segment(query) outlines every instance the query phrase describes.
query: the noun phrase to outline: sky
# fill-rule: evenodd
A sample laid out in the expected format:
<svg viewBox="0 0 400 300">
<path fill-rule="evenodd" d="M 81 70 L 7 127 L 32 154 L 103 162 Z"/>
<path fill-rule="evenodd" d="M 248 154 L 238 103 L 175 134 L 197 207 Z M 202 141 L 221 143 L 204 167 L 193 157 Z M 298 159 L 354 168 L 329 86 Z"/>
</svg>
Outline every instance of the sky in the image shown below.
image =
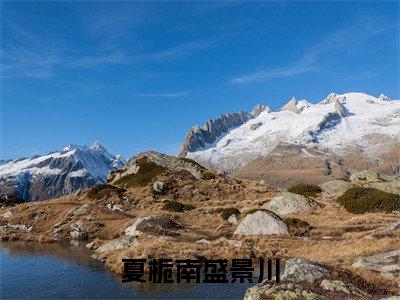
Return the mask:
<svg viewBox="0 0 400 300">
<path fill-rule="evenodd" d="M 110 2 L 57 2 L 15 2 L 1 1 L 1 113 L 0 158 L 7 159 L 46 153 L 71 144 L 90 144 L 98 138 L 110 152 L 128 158 L 140 151 L 151 150 L 175 154 L 189 129 L 221 114 L 243 110 L 250 111 L 258 102 L 277 110 L 293 96 L 317 103 L 330 93 L 363 92 L 376 96 L 383 93 L 394 99 L 400 99 L 399 24 L 400 5 L 398 1 L 332 2 L 195 2 Z"/>
</svg>

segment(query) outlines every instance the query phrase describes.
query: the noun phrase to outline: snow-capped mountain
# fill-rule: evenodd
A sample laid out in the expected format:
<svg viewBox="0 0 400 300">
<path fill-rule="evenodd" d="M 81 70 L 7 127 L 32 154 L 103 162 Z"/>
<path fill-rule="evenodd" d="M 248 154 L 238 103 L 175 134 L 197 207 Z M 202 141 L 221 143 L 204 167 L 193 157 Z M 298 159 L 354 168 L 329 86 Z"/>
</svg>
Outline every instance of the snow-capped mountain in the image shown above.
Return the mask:
<svg viewBox="0 0 400 300">
<path fill-rule="evenodd" d="M 46 155 L 27 158 L 21 158 L 9 161 L 5 161 L 0 164 L 0 195 L 17 195 L 26 200 L 40 200 L 47 199 L 71 193 L 77 189 L 90 187 L 100 183 L 104 183 L 109 171 L 122 167 L 126 161 L 120 156 L 114 156 L 107 151 L 98 140 L 89 147 L 74 145 L 70 145 L 59 151 L 52 152 Z"/>
<path fill-rule="evenodd" d="M 327 152 L 341 158 L 349 153 L 359 153 L 376 161 L 381 154 L 400 148 L 400 100 L 390 100 L 386 95 L 375 97 L 362 93 L 350 93 L 339 95 L 333 93 L 317 104 L 313 104 L 305 100 L 292 99 L 277 111 L 265 109 L 238 127 L 220 135 L 215 142 L 194 147 L 182 154 L 204 165 L 230 174 L 235 172 L 257 159 L 276 152 L 283 145 L 293 145 L 297 149 L 301 148 L 304 156 L 316 155 L 306 149 L 312 149 L 317 150 L 322 160 Z M 392 166 L 395 173 L 400 166 Z M 187 139 L 182 145 L 188 144 Z"/>
</svg>

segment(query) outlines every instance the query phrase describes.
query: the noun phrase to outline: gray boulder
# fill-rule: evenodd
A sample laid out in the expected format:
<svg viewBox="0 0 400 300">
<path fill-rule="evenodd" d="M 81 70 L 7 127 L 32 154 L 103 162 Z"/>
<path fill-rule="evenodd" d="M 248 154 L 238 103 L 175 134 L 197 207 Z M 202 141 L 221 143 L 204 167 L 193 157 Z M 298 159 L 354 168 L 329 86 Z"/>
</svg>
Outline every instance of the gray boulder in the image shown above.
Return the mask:
<svg viewBox="0 0 400 300">
<path fill-rule="evenodd" d="M 348 182 L 343 180 L 331 180 L 320 185 L 321 189 L 323 190 L 323 194 L 328 197 L 335 198 L 339 197 L 347 190 L 353 186 Z"/>
<path fill-rule="evenodd" d="M 379 177 L 377 173 L 371 171 L 365 170 L 363 171 L 359 171 L 352 173 L 350 177 L 350 181 L 366 180 L 367 181 L 378 181 L 379 179 Z"/>
<path fill-rule="evenodd" d="M 125 239 L 113 240 L 105 242 L 96 249 L 95 252 L 102 254 L 112 252 L 114 251 L 128 248 L 138 244 L 138 239 L 134 237 L 135 238 Z"/>
<path fill-rule="evenodd" d="M 364 187 L 368 187 L 373 188 L 389 193 L 398 194 L 400 195 L 400 183 L 396 182 L 372 182 L 364 185 Z"/>
<path fill-rule="evenodd" d="M 71 228 L 70 235 L 72 239 L 77 240 L 83 240 L 87 238 L 88 234 L 87 230 L 87 226 L 80 220 L 76 221 L 78 222 L 73 223 L 70 227 Z"/>
<path fill-rule="evenodd" d="M 317 262 L 302 258 L 294 258 L 286 261 L 285 270 L 282 279 L 283 279 L 295 282 L 303 282 L 305 281 L 310 283 L 315 281 L 323 277 L 329 276 L 330 272 L 328 268 Z"/>
<path fill-rule="evenodd" d="M 281 218 L 272 212 L 268 211 L 259 210 L 255 212 L 247 215 L 241 222 L 234 231 L 234 235 L 288 235 L 288 228 Z"/>
<path fill-rule="evenodd" d="M 400 248 L 395 250 L 382 252 L 371 256 L 358 258 L 352 265 L 353 268 L 364 268 L 377 271 L 383 275 L 387 277 L 392 277 L 400 272 Z"/>
<path fill-rule="evenodd" d="M 72 214 L 76 216 L 82 215 L 87 213 L 90 207 L 88 204 L 86 204 L 72 211 Z"/>
<path fill-rule="evenodd" d="M 153 185 L 153 189 L 156 193 L 160 193 L 164 191 L 165 189 L 165 183 L 160 181 L 155 181 Z"/>
<path fill-rule="evenodd" d="M 235 225 L 239 224 L 238 223 L 238 218 L 236 214 L 232 214 L 228 219 L 227 221 L 232 224 Z"/>
<path fill-rule="evenodd" d="M 269 202 L 264 205 L 265 208 L 281 216 L 294 213 L 298 213 L 313 210 L 318 206 L 316 202 L 301 195 L 289 192 L 284 192 L 272 198 Z"/>
<path fill-rule="evenodd" d="M 178 231 L 184 229 L 184 227 L 172 220 L 166 217 L 162 216 L 148 216 L 146 217 L 140 217 L 136 219 L 134 223 L 125 229 L 125 235 L 130 236 L 136 236 L 142 234 L 155 235 L 160 236 L 175 236 L 179 235 Z"/>
</svg>

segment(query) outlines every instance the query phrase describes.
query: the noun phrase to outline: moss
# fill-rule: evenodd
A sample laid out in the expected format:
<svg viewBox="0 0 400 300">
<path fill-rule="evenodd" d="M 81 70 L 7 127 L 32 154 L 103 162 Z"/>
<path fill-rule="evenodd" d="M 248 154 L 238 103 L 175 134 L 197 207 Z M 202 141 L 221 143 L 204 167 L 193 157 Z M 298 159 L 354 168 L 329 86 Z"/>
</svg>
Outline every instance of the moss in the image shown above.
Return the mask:
<svg viewBox="0 0 400 300">
<path fill-rule="evenodd" d="M 87 194 L 89 198 L 94 199 L 100 199 L 105 197 L 109 197 L 114 194 L 121 196 L 126 190 L 117 187 L 109 184 L 99 184 L 89 190 L 88 194 Z"/>
<path fill-rule="evenodd" d="M 288 227 L 288 230 L 291 235 L 298 236 L 307 236 L 313 228 L 308 222 L 295 218 L 284 218 L 283 222 L 284 221 Z"/>
<path fill-rule="evenodd" d="M 400 195 L 384 192 L 378 189 L 356 186 L 349 189 L 341 196 L 337 200 L 337 202 L 344 206 L 344 207 L 348 212 L 357 214 L 361 214 L 369 212 L 390 212 L 400 210 Z"/>
<path fill-rule="evenodd" d="M 237 208 L 231 207 L 230 208 L 226 208 L 222 210 L 221 216 L 224 220 L 228 220 L 231 215 L 236 215 L 234 214 L 239 215 L 240 213 L 240 212 Z"/>
<path fill-rule="evenodd" d="M 27 201 L 23 199 L 18 196 L 12 195 L 10 196 L 4 196 L 0 197 L 0 205 L 7 206 L 14 206 L 18 204 L 21 204 L 26 202 Z"/>
<path fill-rule="evenodd" d="M 153 181 L 156 177 L 165 173 L 167 169 L 164 167 L 160 166 L 155 163 L 151 161 L 146 157 L 142 157 L 138 159 L 137 158 L 136 163 L 139 167 L 137 173 L 124 176 L 118 179 L 114 184 L 119 185 L 129 188 L 130 187 L 141 187 L 146 186 Z"/>
<path fill-rule="evenodd" d="M 185 157 L 179 157 L 180 160 L 187 162 L 195 166 L 197 166 L 201 168 L 201 169 L 205 169 L 204 167 L 192 159 Z"/>
<path fill-rule="evenodd" d="M 211 171 L 206 170 L 202 172 L 203 178 L 203 180 L 209 180 L 214 179 L 216 178 L 216 174 L 215 173 Z"/>
<path fill-rule="evenodd" d="M 165 210 L 173 212 L 185 212 L 183 211 L 191 210 L 195 208 L 193 205 L 189 205 L 185 204 L 175 201 L 167 201 L 164 203 L 163 210 Z"/>
<path fill-rule="evenodd" d="M 306 197 L 315 197 L 319 195 L 322 191 L 322 190 L 319 186 L 315 185 L 307 184 L 298 184 L 289 188 L 288 191 L 294 193 L 302 195 Z"/>
</svg>

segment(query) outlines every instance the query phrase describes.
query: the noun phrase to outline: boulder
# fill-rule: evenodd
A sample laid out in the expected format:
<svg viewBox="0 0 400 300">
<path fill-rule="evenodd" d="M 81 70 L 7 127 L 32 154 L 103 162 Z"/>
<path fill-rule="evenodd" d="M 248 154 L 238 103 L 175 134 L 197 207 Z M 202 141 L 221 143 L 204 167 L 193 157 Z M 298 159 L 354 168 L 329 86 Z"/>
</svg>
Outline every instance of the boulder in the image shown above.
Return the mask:
<svg viewBox="0 0 400 300">
<path fill-rule="evenodd" d="M 345 191 L 352 187 L 352 186 L 349 182 L 342 180 L 332 180 L 324 183 L 320 185 L 321 189 L 323 190 L 323 194 L 328 197 L 335 198 L 339 197 L 344 194 Z"/>
<path fill-rule="evenodd" d="M 312 210 L 316 208 L 318 203 L 301 195 L 289 192 L 283 192 L 273 198 L 267 203 L 263 206 L 267 209 L 281 216 L 294 213 L 299 213 Z"/>
<path fill-rule="evenodd" d="M 157 193 L 161 193 L 165 190 L 165 186 L 166 187 L 164 182 L 160 181 L 155 181 L 157 182 L 154 182 L 153 186 L 153 190 Z"/>
<path fill-rule="evenodd" d="M 238 223 L 238 218 L 236 214 L 232 214 L 228 219 L 227 221 L 232 224 L 235 225 L 239 224 Z"/>
<path fill-rule="evenodd" d="M 361 297 L 366 296 L 366 293 L 357 288 L 352 284 L 350 283 L 346 283 L 340 280 L 335 280 L 323 279 L 320 286 L 327 290 L 335 292 L 341 292 L 348 295 L 355 295 Z"/>
<path fill-rule="evenodd" d="M 373 182 L 365 184 L 364 187 L 368 187 L 373 188 L 389 193 L 398 194 L 400 195 L 400 183 L 396 182 L 392 181 L 394 182 Z"/>
<path fill-rule="evenodd" d="M 125 235 L 130 236 L 134 236 L 139 235 L 143 233 L 151 235 L 160 235 L 173 236 L 180 235 L 176 232 L 179 230 L 184 229 L 184 227 L 168 218 L 163 216 L 149 216 L 145 217 L 140 217 L 136 219 L 134 223 L 125 229 Z"/>
<path fill-rule="evenodd" d="M 352 173 L 350 177 L 350 181 L 366 180 L 367 181 L 378 181 L 379 179 L 379 177 L 377 173 L 370 171 L 365 170 L 363 171 L 359 171 Z"/>
<path fill-rule="evenodd" d="M 281 218 L 272 212 L 261 210 L 249 214 L 243 219 L 234 232 L 234 235 L 288 235 L 288 228 Z"/>
<path fill-rule="evenodd" d="M 96 252 L 100 254 L 108 253 L 114 251 L 123 249 L 128 248 L 137 244 L 138 244 L 138 239 L 135 237 L 133 237 L 129 239 L 123 239 L 107 241 L 98 247 L 95 251 Z"/>
<path fill-rule="evenodd" d="M 78 216 L 83 215 L 87 213 L 90 207 L 88 204 L 86 204 L 78 208 L 74 208 L 68 211 L 66 215 L 66 217 L 72 214 L 75 216 Z"/>
<path fill-rule="evenodd" d="M 107 208 L 114 211 L 121 211 L 121 212 L 123 211 L 122 206 L 117 204 L 112 204 L 110 203 L 106 205 Z"/>
<path fill-rule="evenodd" d="M 0 232 L 5 231 L 24 231 L 28 232 L 32 231 L 33 227 L 28 227 L 27 225 L 23 224 L 7 224 L 3 226 L 0 226 Z"/>
<path fill-rule="evenodd" d="M 88 234 L 87 230 L 87 226 L 80 220 L 77 221 L 70 226 L 71 230 L 70 235 L 72 239 L 77 240 L 81 240 L 86 239 Z"/>
<path fill-rule="evenodd" d="M 382 252 L 371 256 L 365 257 L 360 257 L 353 263 L 352 268 L 364 268 L 377 271 L 383 275 L 387 277 L 392 277 L 396 274 L 400 273 L 400 248 L 395 250 Z"/>
<path fill-rule="evenodd" d="M 13 216 L 14 215 L 11 210 L 7 210 L 6 212 L 2 214 L 2 217 L 5 218 L 9 218 Z"/>
<path fill-rule="evenodd" d="M 286 261 L 285 270 L 282 279 L 288 280 L 294 282 L 303 282 L 305 281 L 311 283 L 319 279 L 330 275 L 329 269 L 325 266 L 317 262 L 302 258 L 294 258 Z"/>
</svg>

